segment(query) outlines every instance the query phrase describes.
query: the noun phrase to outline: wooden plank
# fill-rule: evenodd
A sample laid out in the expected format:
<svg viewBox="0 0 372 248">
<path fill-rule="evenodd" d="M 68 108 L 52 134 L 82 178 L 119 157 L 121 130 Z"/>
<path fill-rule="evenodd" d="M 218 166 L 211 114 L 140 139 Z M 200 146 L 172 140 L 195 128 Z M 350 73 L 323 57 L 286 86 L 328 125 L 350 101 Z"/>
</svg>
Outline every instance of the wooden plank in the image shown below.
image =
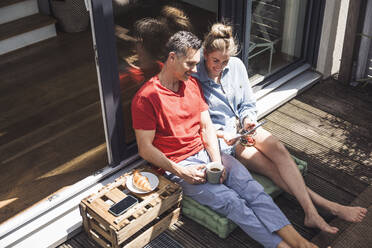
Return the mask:
<svg viewBox="0 0 372 248">
<path fill-rule="evenodd" d="M 327 164 L 331 168 L 337 169 L 366 182 L 372 181 L 372 177 L 370 178 L 366 178 L 359 175 L 358 169 L 360 166 L 360 164 L 354 161 L 342 156 L 338 153 L 333 151 L 332 150 L 298 134 L 293 132 L 290 130 L 270 121 L 265 125 L 265 129 L 269 131 L 283 142 L 290 148 L 296 151 L 306 153 L 310 157 L 314 157 L 323 164 Z"/>
<path fill-rule="evenodd" d="M 306 123 L 310 126 L 318 128 L 324 132 L 337 139 L 344 139 L 351 136 L 356 144 L 357 146 L 361 146 L 361 148 L 367 148 L 366 143 L 368 144 L 368 140 L 372 138 L 372 132 L 368 128 L 361 126 L 353 124 L 336 116 L 323 111 L 310 105 L 300 101 L 294 98 L 293 100 L 276 110 L 282 112 L 291 117 L 300 119 L 300 121 Z"/>
<path fill-rule="evenodd" d="M 17 20 L 6 23 L 0 25 L 0 41 L 2 41 L 20 34 L 34 30 L 48 25 L 56 23 L 55 19 L 54 19 L 49 16 L 39 14 L 35 14 L 33 15 L 21 18 Z"/>
<path fill-rule="evenodd" d="M 142 247 L 148 243 L 164 231 L 170 226 L 174 224 L 178 219 L 180 214 L 180 208 L 177 208 L 157 223 L 148 229 L 143 233 L 135 239 L 129 243 L 123 246 L 123 247 L 128 248 L 133 248 Z"/>
<path fill-rule="evenodd" d="M 96 244 L 98 243 L 96 243 L 91 240 L 90 239 L 85 232 L 80 232 L 79 234 L 73 237 L 82 247 L 87 248 L 102 248 Z"/>
<path fill-rule="evenodd" d="M 0 8 L 4 7 L 18 3 L 25 1 L 27 0 L 2 0 L 0 3 Z"/>
<path fill-rule="evenodd" d="M 356 37 L 358 30 L 358 25 L 361 5 L 362 1 L 360 0 L 354 0 L 349 2 L 348 14 L 346 23 L 346 27 L 343 46 L 339 75 L 338 80 L 346 84 L 350 82 L 352 74 L 352 65 L 354 56 Z"/>
<path fill-rule="evenodd" d="M 0 176 L 1 184 L 0 195 L 2 199 L 11 199 L 15 198 L 15 200 L 0 209 L 0 222 L 40 200 L 46 197 L 64 187 L 72 184 L 101 168 L 107 164 L 107 159 L 104 141 L 104 134 L 101 126 L 102 122 L 98 119 L 93 119 L 82 126 L 73 130 L 65 135 L 43 145 L 32 151 L 5 163 L 3 161 L 0 168 Z"/>
<path fill-rule="evenodd" d="M 346 101 L 342 99 L 342 97 L 333 96 L 323 93 L 331 90 L 332 89 L 325 90 L 319 91 L 311 91 L 311 93 L 298 96 L 296 99 L 300 101 L 304 102 L 322 110 L 328 113 L 338 117 L 355 125 L 361 126 L 370 129 L 372 121 L 371 110 L 371 104 L 366 103 L 361 106 L 352 102 Z"/>
<path fill-rule="evenodd" d="M 179 194 L 174 194 L 166 199 L 162 200 L 160 204 L 158 204 L 150 210 L 146 212 L 141 215 L 132 223 L 125 227 L 125 231 L 124 229 L 118 231 L 118 242 L 120 243 L 127 239 L 133 235 L 144 226 L 149 223 L 157 217 L 159 216 L 167 210 L 171 208 L 176 205 L 180 201 Z M 141 208 L 135 212 L 142 211 L 143 208 Z"/>
<path fill-rule="evenodd" d="M 37 110 L 31 110 L 31 112 L 20 116 L 21 117 L 14 116 L 15 123 L 11 123 L 7 120 L 3 120 L 1 117 L 0 123 L 8 126 L 1 129 L 0 131 L 4 133 L 4 137 L 0 139 L 0 144 L 6 144 L 10 141 L 18 138 L 26 134 L 43 127 L 56 121 L 74 112 L 78 111 L 78 110 L 96 102 L 97 102 L 98 93 L 96 89 L 85 91 L 81 91 L 79 95 L 72 94 L 72 96 L 64 99 L 61 101 L 56 101 L 53 103 Z"/>
<path fill-rule="evenodd" d="M 182 214 L 181 216 L 181 220 L 179 220 L 173 225 L 168 228 L 165 232 L 171 237 L 177 241 L 183 246 L 185 247 L 200 248 L 204 247 L 204 245 L 198 241 L 198 236 L 192 236 L 185 232 L 182 227 L 184 224 Z"/>
<path fill-rule="evenodd" d="M 335 137 L 335 135 L 329 134 L 320 128 L 316 127 L 310 126 L 306 123 L 306 124 L 299 120 L 289 116 L 284 112 L 279 111 L 275 111 L 266 118 L 272 121 L 281 126 L 285 127 L 298 134 L 304 137 L 314 141 L 319 144 L 333 151 L 341 154 L 348 158 L 367 166 L 372 166 L 372 157 L 370 154 L 370 149 L 366 150 L 357 148 L 355 143 L 351 143 L 348 141 L 348 137 Z M 372 150 L 372 143 L 371 148 Z"/>
<path fill-rule="evenodd" d="M 327 199 L 344 205 L 349 205 L 356 196 L 344 190 L 336 185 L 330 183 L 322 178 L 317 177 L 317 175 L 310 172 L 305 178 L 306 185 L 315 192 Z"/>
<path fill-rule="evenodd" d="M 314 157 L 304 158 L 304 160 L 308 162 L 308 171 L 316 177 L 342 189 L 349 194 L 355 196 L 359 195 L 364 189 L 369 184 L 353 177 L 351 177 L 347 174 L 343 173 L 343 172 L 333 168 L 329 168 L 327 164 L 322 163 Z M 295 154 L 296 156 L 298 155 L 291 151 L 291 154 Z M 346 185 L 345 182 L 349 182 Z"/>
<path fill-rule="evenodd" d="M 91 33 L 88 31 L 84 32 L 71 34 L 63 33 L 59 33 L 57 37 L 40 42 L 24 49 L 20 49 L 14 52 L 7 54 L 1 56 L 0 65 L 0 75 L 2 75 L 0 87 L 0 96 L 2 97 L 22 89 L 29 89 L 34 87 L 44 81 L 54 77 L 58 78 L 62 76 L 67 72 L 76 68 L 85 63 L 90 62 L 94 69 L 93 74 L 97 74 L 95 71 L 95 63 L 93 49 Z"/>
<path fill-rule="evenodd" d="M 331 247 L 340 248 L 347 248 L 351 247 L 356 248 L 366 248 L 371 246 L 372 242 L 371 228 L 372 226 L 372 206 L 368 208 L 368 212 L 363 222 L 354 224 L 349 226 L 342 234 L 338 236 L 336 240 L 331 243 Z"/>
<path fill-rule="evenodd" d="M 309 228 L 304 226 L 304 216 L 305 218 L 304 212 L 302 208 L 298 203 L 297 201 L 290 200 L 286 197 L 283 194 L 275 199 L 275 203 L 278 205 L 281 210 L 291 223 L 296 230 L 305 238 L 310 239 L 316 235 L 319 231 L 320 230 Z"/>
<path fill-rule="evenodd" d="M 242 229 L 238 227 L 229 235 L 231 238 L 236 240 L 242 244 L 244 244 L 244 247 L 255 248 L 260 248 L 263 246 L 247 235 Z"/>
<path fill-rule="evenodd" d="M 182 218 L 182 222 L 177 222 L 176 225 L 180 228 L 186 233 L 190 236 L 195 237 L 197 237 L 198 242 L 199 242 L 203 245 L 202 247 L 210 248 L 221 247 L 248 247 L 250 246 L 246 246 L 239 241 L 235 239 L 230 236 L 225 239 L 221 239 L 215 234 L 214 233 L 188 218 L 183 216 Z"/>
<path fill-rule="evenodd" d="M 338 218 L 336 218 L 330 222 L 331 225 L 336 226 L 338 227 L 340 231 L 339 231 L 338 235 L 327 234 L 327 233 L 322 232 L 315 236 L 312 240 L 312 242 L 313 242 L 321 247 L 325 247 L 331 244 L 339 237 L 342 237 L 345 230 L 349 227 L 355 225 L 359 225 L 357 224 L 353 224 L 342 220 Z M 371 207 L 372 201 L 372 187 L 370 186 L 364 190 L 356 199 L 355 198 L 351 204 L 351 205 L 356 206 L 361 206 L 367 208 Z M 365 238 L 365 236 L 363 237 L 359 235 L 359 239 L 361 239 Z M 370 215 L 370 210 L 369 213 Z"/>
<path fill-rule="evenodd" d="M 0 127 L 4 128 L 28 118 L 47 109 L 52 105 L 57 105 L 62 106 L 61 103 L 68 101 L 78 101 L 78 96 L 84 93 L 94 90 L 96 93 L 96 100 L 99 100 L 99 93 L 97 84 L 95 84 L 96 77 L 94 74 L 80 80 L 76 77 L 70 78 L 64 78 L 59 82 L 63 82 L 58 86 L 62 88 L 58 91 L 56 86 L 54 90 L 50 88 L 47 90 L 38 92 L 34 94 L 29 95 L 25 92 L 25 96 L 30 96 L 25 98 L 25 100 L 19 100 L 19 105 L 15 99 L 6 99 L 10 104 L 4 103 L 5 106 L 8 106 L 8 110 L 2 107 L 2 112 L 3 114 L 0 120 Z M 63 83 L 68 79 L 74 83 L 66 83 L 66 89 L 63 88 Z M 85 70 L 81 70 L 77 75 L 78 75 Z M 76 104 L 76 108 L 80 105 Z"/>
<path fill-rule="evenodd" d="M 69 115 L 45 126 L 39 128 L 34 131 L 16 139 L 12 139 L 6 143 L 0 146 L 0 161 L 4 161 L 10 157 L 15 157 L 20 156 L 16 154 L 23 154 L 39 147 L 46 143 L 63 135 L 69 132 L 82 124 L 81 122 L 85 122 L 90 119 L 95 118 L 100 119 L 101 117 L 100 103 L 96 102 Z M 0 145 L 2 142 L 6 142 L 7 139 L 0 139 Z M 9 136 L 6 138 L 10 138 Z"/>
</svg>

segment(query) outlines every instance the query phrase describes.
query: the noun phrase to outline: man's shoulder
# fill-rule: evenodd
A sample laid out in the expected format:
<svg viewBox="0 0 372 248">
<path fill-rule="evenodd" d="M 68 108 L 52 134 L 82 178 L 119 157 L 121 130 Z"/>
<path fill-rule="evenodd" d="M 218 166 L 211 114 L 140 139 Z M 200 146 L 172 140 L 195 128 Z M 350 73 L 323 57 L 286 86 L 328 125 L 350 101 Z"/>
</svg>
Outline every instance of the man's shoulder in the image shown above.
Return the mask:
<svg viewBox="0 0 372 248">
<path fill-rule="evenodd" d="M 157 81 L 157 77 L 155 76 L 151 78 L 141 86 L 142 87 L 138 90 L 136 95 L 139 96 L 146 96 L 154 92 L 156 88 Z"/>
</svg>

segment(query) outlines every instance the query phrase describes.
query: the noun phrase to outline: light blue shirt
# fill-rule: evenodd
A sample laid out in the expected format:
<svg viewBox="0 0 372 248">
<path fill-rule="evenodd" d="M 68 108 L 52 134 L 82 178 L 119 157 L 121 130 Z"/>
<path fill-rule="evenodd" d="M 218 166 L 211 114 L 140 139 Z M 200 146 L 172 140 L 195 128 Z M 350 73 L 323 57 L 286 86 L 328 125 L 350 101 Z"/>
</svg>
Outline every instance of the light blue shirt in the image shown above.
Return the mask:
<svg viewBox="0 0 372 248">
<path fill-rule="evenodd" d="M 250 86 L 247 71 L 242 61 L 236 57 L 231 57 L 227 65 L 222 72 L 221 80 L 221 84 L 216 83 L 210 78 L 209 78 L 206 70 L 204 58 L 201 58 L 201 62 L 197 65 L 197 73 L 192 76 L 196 77 L 199 81 L 203 90 L 205 98 L 209 106 L 209 112 L 213 123 L 214 123 L 216 130 L 221 129 L 225 131 L 236 133 L 237 129 L 236 121 L 239 120 L 242 125 L 244 119 L 247 117 L 255 123 L 257 119 L 256 99 Z M 223 151 L 229 148 L 224 141 L 220 138 L 220 144 Z"/>
</svg>

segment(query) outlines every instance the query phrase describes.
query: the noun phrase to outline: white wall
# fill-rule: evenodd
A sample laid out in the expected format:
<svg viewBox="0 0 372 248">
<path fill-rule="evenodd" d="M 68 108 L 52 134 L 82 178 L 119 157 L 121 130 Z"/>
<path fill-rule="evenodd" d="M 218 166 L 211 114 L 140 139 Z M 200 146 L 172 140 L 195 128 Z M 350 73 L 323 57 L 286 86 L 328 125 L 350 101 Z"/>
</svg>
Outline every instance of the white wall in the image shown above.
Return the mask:
<svg viewBox="0 0 372 248">
<path fill-rule="evenodd" d="M 324 75 L 324 79 L 338 72 L 340 68 L 341 57 L 342 53 L 344 38 L 348 11 L 349 1 L 351 0 L 327 0 L 326 3 L 321 35 L 317 65 L 316 69 Z"/>
</svg>

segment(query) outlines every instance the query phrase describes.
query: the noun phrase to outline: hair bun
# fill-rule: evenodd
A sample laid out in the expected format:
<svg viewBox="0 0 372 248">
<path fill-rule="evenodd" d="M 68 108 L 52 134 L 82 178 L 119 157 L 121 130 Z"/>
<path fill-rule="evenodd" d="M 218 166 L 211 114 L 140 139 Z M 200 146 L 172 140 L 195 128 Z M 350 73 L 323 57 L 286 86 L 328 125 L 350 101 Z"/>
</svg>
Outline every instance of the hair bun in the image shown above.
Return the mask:
<svg viewBox="0 0 372 248">
<path fill-rule="evenodd" d="M 228 39 L 232 37 L 232 28 L 229 26 L 224 25 L 220 23 L 216 23 L 218 24 L 214 24 L 211 29 L 211 33 L 212 33 L 215 39 L 219 39 L 220 38 L 224 39 Z"/>
</svg>

